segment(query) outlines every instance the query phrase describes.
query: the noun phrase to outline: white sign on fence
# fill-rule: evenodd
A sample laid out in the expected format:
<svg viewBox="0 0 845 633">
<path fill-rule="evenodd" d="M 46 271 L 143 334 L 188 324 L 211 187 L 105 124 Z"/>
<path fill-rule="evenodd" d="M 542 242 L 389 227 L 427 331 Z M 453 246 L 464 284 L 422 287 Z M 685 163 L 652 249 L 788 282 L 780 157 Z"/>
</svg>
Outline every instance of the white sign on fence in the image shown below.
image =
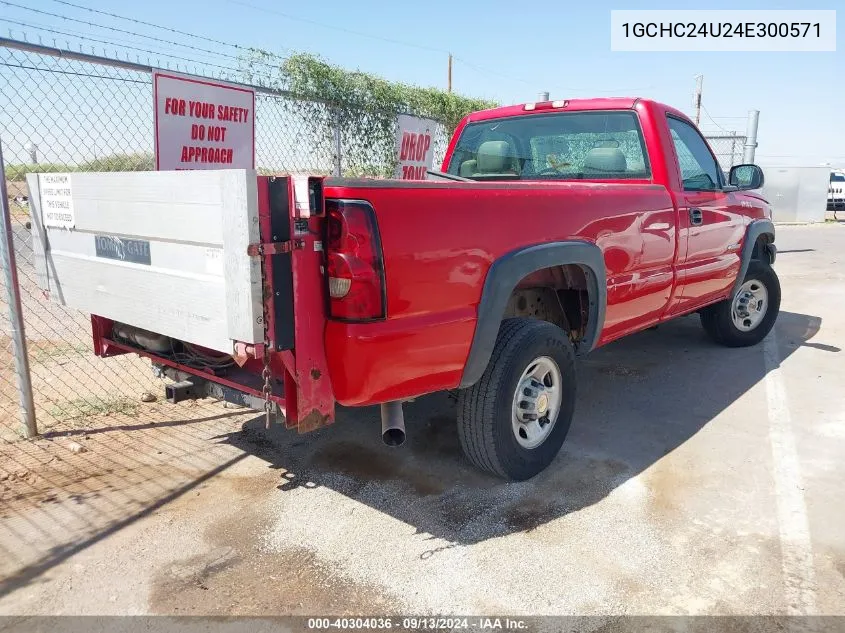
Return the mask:
<svg viewBox="0 0 845 633">
<path fill-rule="evenodd" d="M 157 70 L 153 72 L 155 112 L 155 134 L 156 168 L 162 170 L 255 168 L 255 93 L 250 89 L 203 78 L 181 75 L 167 71 Z"/>
<path fill-rule="evenodd" d="M 43 225 L 47 227 L 74 228 L 75 224 L 75 218 L 71 184 L 71 178 L 70 174 L 48 173 L 41 173 L 39 177 L 39 191 L 42 213 Z"/>
<path fill-rule="evenodd" d="M 426 170 L 432 168 L 433 156 L 432 138 L 437 125 L 436 121 L 405 115 L 399 115 L 397 137 L 396 141 L 397 163 L 395 178 L 406 180 L 426 180 Z"/>
</svg>

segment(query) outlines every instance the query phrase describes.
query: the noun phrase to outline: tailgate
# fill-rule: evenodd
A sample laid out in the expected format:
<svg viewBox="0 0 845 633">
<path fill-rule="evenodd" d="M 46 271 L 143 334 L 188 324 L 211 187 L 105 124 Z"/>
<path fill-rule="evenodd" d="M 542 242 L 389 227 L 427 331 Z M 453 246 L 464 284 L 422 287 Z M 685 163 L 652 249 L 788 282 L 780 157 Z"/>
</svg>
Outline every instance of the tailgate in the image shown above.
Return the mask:
<svg viewBox="0 0 845 633">
<path fill-rule="evenodd" d="M 225 353 L 232 353 L 232 341 L 263 342 L 260 262 L 247 254 L 248 245 L 259 241 L 257 185 L 254 172 L 243 170 L 49 174 L 28 174 L 36 267 L 40 287 L 60 304 Z"/>
<path fill-rule="evenodd" d="M 325 357 L 325 280 L 322 273 L 322 201 L 319 195 L 319 179 L 257 176 L 251 169 L 159 172 L 28 174 L 36 267 L 39 284 L 54 301 L 91 314 L 95 353 L 103 357 L 132 352 L 151 358 L 155 363 L 254 395 L 264 395 L 262 385 L 270 389 L 269 399 L 286 412 L 286 424 L 305 430 L 333 421 L 334 403 Z M 232 356 L 221 366 L 190 364 L 179 350 L 187 344 Z"/>
</svg>

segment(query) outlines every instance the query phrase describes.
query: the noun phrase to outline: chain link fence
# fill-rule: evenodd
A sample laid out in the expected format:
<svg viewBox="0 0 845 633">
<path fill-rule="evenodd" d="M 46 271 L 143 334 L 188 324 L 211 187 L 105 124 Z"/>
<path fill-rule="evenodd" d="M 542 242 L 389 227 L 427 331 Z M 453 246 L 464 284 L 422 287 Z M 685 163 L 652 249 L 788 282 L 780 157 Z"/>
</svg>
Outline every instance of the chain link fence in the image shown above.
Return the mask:
<svg viewBox="0 0 845 633">
<path fill-rule="evenodd" d="M 132 415 L 138 411 L 140 393 L 160 391 L 161 386 L 151 373 L 148 361 L 129 355 L 104 360 L 93 357 L 89 315 L 49 302 L 37 285 L 25 179 L 26 172 L 71 171 L 121 171 L 154 169 L 154 130 L 151 68 L 115 59 L 99 58 L 10 40 L 0 41 L 0 129 L 27 345 L 38 424 L 41 432 L 83 427 L 105 416 Z M 394 134 L 384 128 L 386 117 L 365 112 L 337 114 L 330 105 L 295 99 L 281 89 L 252 85 L 256 92 L 256 168 L 263 173 L 305 173 L 389 177 L 394 170 Z M 0 279 L 0 439 L 10 440 L 18 438 L 19 401 L 5 280 Z M 721 135 L 707 137 L 725 171 L 741 162 L 745 136 Z M 438 165 L 450 139 L 445 125 L 437 124 L 433 131 L 434 165 Z"/>
<path fill-rule="evenodd" d="M 716 155 L 722 169 L 726 174 L 735 165 L 742 164 L 746 137 L 734 134 L 723 133 L 718 135 L 706 134 L 705 132 L 705 137 Z"/>
<path fill-rule="evenodd" d="M 154 170 L 154 136 L 152 78 L 150 72 L 116 60 L 112 63 L 59 57 L 28 43 L 24 50 L 0 45 L 0 129 L 26 338 L 39 432 L 59 432 L 88 425 L 105 416 L 136 414 L 142 392 L 161 392 L 161 384 L 153 377 L 149 362 L 130 354 L 102 360 L 92 355 L 90 316 L 47 300 L 37 285 L 25 177 L 26 172 Z M 342 127 L 335 130 L 330 105 L 296 100 L 278 90 L 253 85 L 256 90 L 256 168 L 263 173 L 301 173 L 391 176 L 394 139 L 385 133 L 373 139 L 357 138 Z M 0 277 L 0 438 L 10 442 L 18 437 L 19 405 L 9 309 L 4 279 Z M 446 127 L 438 124 L 433 135 L 436 162 L 444 155 L 448 139 Z M 356 130 L 366 126 L 367 113 L 362 112 Z"/>
</svg>

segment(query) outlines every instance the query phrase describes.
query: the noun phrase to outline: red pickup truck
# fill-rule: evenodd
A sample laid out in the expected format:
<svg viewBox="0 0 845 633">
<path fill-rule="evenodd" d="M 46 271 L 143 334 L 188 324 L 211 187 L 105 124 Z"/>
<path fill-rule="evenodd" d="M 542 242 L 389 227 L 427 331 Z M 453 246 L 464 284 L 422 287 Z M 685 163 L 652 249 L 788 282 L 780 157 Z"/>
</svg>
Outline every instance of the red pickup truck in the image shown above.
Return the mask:
<svg viewBox="0 0 845 633">
<path fill-rule="evenodd" d="M 239 367 L 232 372 L 191 367 L 114 335 L 114 322 L 93 316 L 96 351 L 103 356 L 134 351 L 150 357 L 169 376 L 185 379 L 168 389 L 172 400 L 214 394 L 280 408 L 288 426 L 309 430 L 333 422 L 335 402 L 348 406 L 381 405 L 383 438 L 390 445 L 404 441 L 403 401 L 435 391 L 458 390 L 457 429 L 466 455 L 474 465 L 515 481 L 530 478 L 552 463 L 571 425 L 576 389 L 575 358 L 616 339 L 681 315 L 698 312 L 705 331 L 717 342 L 731 347 L 757 344 L 771 329 L 779 311 L 780 287 L 772 266 L 776 253 L 769 204 L 755 191 L 763 185 L 763 173 L 757 165 L 735 165 L 726 178 L 703 136 L 683 113 L 645 98 L 606 98 L 529 103 L 472 113 L 458 125 L 440 170 L 427 181 L 311 178 L 307 213 L 301 213 L 289 178 L 258 178 L 262 241 L 251 254 L 264 258 L 268 334 L 263 345 L 234 344 Z M 271 226 L 277 209 L 285 212 L 281 225 Z M 199 389 L 198 379 L 218 390 Z"/>
</svg>

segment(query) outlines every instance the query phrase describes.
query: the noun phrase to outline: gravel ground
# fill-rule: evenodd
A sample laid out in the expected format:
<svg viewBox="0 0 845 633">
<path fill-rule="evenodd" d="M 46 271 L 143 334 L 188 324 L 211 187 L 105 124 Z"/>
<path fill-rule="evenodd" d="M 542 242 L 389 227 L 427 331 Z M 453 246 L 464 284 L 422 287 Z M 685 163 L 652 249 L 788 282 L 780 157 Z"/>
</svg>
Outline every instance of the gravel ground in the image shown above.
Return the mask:
<svg viewBox="0 0 845 633">
<path fill-rule="evenodd" d="M 216 405 L 146 405 L 136 417 L 107 417 L 74 434 L 56 433 L 37 441 L 0 444 L 0 614 L 191 614 L 212 615 L 444 613 L 463 614 L 836 614 L 845 615 L 845 465 L 845 362 L 845 225 L 779 227 L 777 269 L 783 285 L 782 313 L 774 333 L 758 348 L 731 350 L 714 346 L 704 337 L 696 317 L 684 318 L 609 345 L 580 362 L 577 412 L 563 452 L 547 471 L 529 482 L 508 484 L 473 469 L 461 457 L 454 420 L 454 402 L 446 395 L 425 396 L 406 408 L 409 442 L 399 450 L 380 445 L 377 409 L 343 410 L 335 427 L 302 436 L 281 430 L 263 431 L 260 419 Z M 69 451 L 70 440 L 83 445 L 84 452 Z"/>
</svg>

